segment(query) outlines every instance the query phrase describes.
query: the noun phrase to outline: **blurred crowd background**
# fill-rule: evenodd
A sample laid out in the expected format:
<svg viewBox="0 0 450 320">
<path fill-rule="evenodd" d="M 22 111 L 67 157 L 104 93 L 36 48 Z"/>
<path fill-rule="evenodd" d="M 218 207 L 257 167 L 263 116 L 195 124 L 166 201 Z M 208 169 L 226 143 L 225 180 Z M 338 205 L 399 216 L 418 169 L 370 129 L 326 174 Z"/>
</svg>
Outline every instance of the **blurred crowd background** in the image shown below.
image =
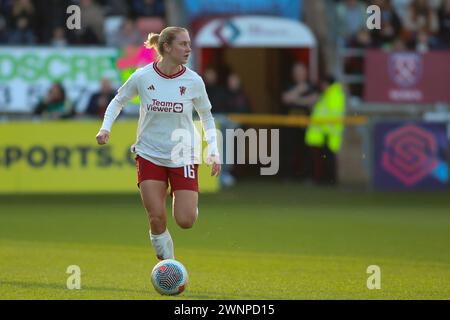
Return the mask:
<svg viewBox="0 0 450 320">
<path fill-rule="evenodd" d="M 98 45 L 123 47 L 130 44 L 137 45 L 142 43 L 149 29 L 156 31 L 167 25 L 171 12 L 167 12 L 167 6 L 164 0 L 82 0 L 78 1 L 58 0 L 1 0 L 0 5 L 0 44 L 19 45 L 49 45 L 59 47 L 77 45 Z M 446 0 L 319 0 L 317 1 L 302 1 L 304 10 L 300 19 L 312 29 L 326 53 L 326 58 L 331 59 L 332 51 L 327 45 L 335 39 L 340 46 L 358 48 L 366 48 L 375 47 L 395 50 L 412 49 L 422 51 L 450 47 L 450 1 Z M 68 32 L 66 25 L 66 9 L 73 4 L 78 5 L 83 13 L 82 28 L 76 32 Z M 367 15 L 366 10 L 369 5 L 376 5 L 382 10 L 382 30 L 369 30 L 366 26 Z"/>
<path fill-rule="evenodd" d="M 165 0 L 82 0 L 78 1 L 58 0 L 0 0 L 0 48 L 12 48 L 25 52 L 31 48 L 49 48 L 56 51 L 71 48 L 108 48 L 121 50 L 122 56 L 136 57 L 149 32 L 158 32 L 168 25 L 184 26 L 190 30 L 193 43 L 193 56 L 189 65 L 203 76 L 215 113 L 223 128 L 240 126 L 246 128 L 254 127 L 251 115 L 270 115 L 261 126 L 281 128 L 281 142 L 280 177 L 284 180 L 312 181 L 325 184 L 335 184 L 339 181 L 355 182 L 371 178 L 371 162 L 367 159 L 373 147 L 368 124 L 374 119 L 402 119 L 419 121 L 428 118 L 448 119 L 449 100 L 439 98 L 432 101 L 370 101 L 366 94 L 368 85 L 375 85 L 388 79 L 367 76 L 367 52 L 374 51 L 386 53 L 406 52 L 422 55 L 450 50 L 450 0 L 345 0 L 249 1 L 244 5 L 237 1 Z M 264 53 L 264 65 L 251 58 L 261 55 L 253 45 L 245 52 L 239 47 L 232 55 L 229 43 L 224 43 L 222 48 L 197 48 L 195 39 L 210 21 L 248 15 L 259 15 L 267 17 L 280 17 L 298 22 L 313 34 L 315 46 L 309 52 L 283 48 L 275 52 L 271 49 Z M 127 78 L 122 74 L 119 81 L 107 76 L 101 77 L 93 88 L 70 95 L 64 79 L 28 89 L 29 94 L 37 97 L 22 108 L 7 107 L 8 93 L 0 102 L 0 112 L 4 119 L 43 117 L 47 119 L 67 119 L 85 117 L 101 119 L 118 86 Z M 319 118 L 324 115 L 340 117 L 361 117 L 353 119 L 359 124 L 353 126 L 342 120 L 325 128 L 314 127 L 304 119 Z M 71 31 L 65 26 L 68 16 L 67 9 L 72 4 L 81 8 L 81 29 Z M 381 8 L 381 28 L 371 30 L 366 26 L 370 15 L 366 10 L 371 4 Z M 252 169 L 244 166 L 225 171 L 224 185 L 232 185 L 237 177 L 251 175 Z M 292 120 L 269 121 L 272 114 L 291 116 Z M 133 66 L 154 61 L 154 55 L 145 57 Z M 342 96 L 342 100 L 337 107 L 326 106 L 330 99 L 334 101 Z M 123 117 L 137 117 L 137 112 L 124 112 Z M 406 60 L 405 68 L 414 73 L 414 67 L 408 67 L 412 60 Z M 266 68 L 268 73 L 261 76 L 259 68 Z M 450 63 L 448 54 L 440 63 Z M 224 37 L 235 31 L 230 28 Z M 246 115 L 240 118 L 235 115 Z"/>
<path fill-rule="evenodd" d="M 180 19 L 171 17 L 183 14 L 167 11 L 167 2 L 179 2 L 177 1 L 151 0 L 82 0 L 78 1 L 58 0 L 1 0 L 0 5 L 0 45 L 49 45 L 59 47 L 78 45 L 96 45 L 122 47 L 129 45 L 140 45 L 146 37 L 148 30 L 158 31 L 167 25 L 169 21 Z M 384 48 L 394 50 L 409 49 L 423 51 L 434 49 L 448 49 L 450 45 L 450 0 L 319 0 L 317 1 L 302 1 L 303 11 L 300 20 L 310 27 L 318 39 L 323 51 L 324 68 L 333 63 L 333 41 L 338 45 L 353 48 Z M 83 13 L 82 28 L 74 33 L 66 29 L 67 9 L 72 4 L 78 5 Z M 366 27 L 367 15 L 366 8 L 371 5 L 377 5 L 382 11 L 382 28 L 378 30 L 370 30 Z"/>
</svg>

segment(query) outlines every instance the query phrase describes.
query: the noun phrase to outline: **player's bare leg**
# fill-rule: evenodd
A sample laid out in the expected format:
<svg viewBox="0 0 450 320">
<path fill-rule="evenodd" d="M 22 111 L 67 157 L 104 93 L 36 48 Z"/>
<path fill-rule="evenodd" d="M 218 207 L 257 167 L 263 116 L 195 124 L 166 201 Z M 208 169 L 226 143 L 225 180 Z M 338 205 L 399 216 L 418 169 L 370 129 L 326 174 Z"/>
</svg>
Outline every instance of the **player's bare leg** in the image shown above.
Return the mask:
<svg viewBox="0 0 450 320">
<path fill-rule="evenodd" d="M 150 237 L 153 247 L 155 248 L 157 257 L 161 260 L 168 259 L 174 259 L 173 241 L 167 228 L 166 205 L 166 197 L 167 183 L 163 181 L 151 180 L 145 180 L 140 183 L 140 191 L 143 204 L 147 212 L 150 229 Z"/>
<path fill-rule="evenodd" d="M 166 229 L 167 222 L 166 213 L 166 197 L 167 183 L 163 181 L 153 180 L 145 180 L 140 183 L 140 191 L 143 204 L 147 212 L 150 228 L 153 234 L 159 234 L 163 233 Z"/>
<path fill-rule="evenodd" d="M 174 190 L 173 205 L 172 207 L 173 211 L 173 215 L 176 222 L 181 228 L 187 229 L 192 227 L 195 222 L 197 218 L 198 213 L 197 209 L 198 203 L 198 192 L 190 190 Z"/>
</svg>

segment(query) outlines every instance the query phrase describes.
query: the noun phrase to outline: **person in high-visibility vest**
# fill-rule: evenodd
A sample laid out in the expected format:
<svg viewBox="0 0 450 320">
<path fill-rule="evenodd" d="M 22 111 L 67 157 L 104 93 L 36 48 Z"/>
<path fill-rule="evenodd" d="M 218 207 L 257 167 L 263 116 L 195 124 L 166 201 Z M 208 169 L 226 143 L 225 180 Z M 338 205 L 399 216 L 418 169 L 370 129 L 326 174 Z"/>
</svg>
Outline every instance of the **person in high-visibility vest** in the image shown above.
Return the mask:
<svg viewBox="0 0 450 320">
<path fill-rule="evenodd" d="M 305 139 L 306 144 L 312 147 L 320 148 L 321 153 L 320 158 L 326 161 L 326 174 L 328 182 L 336 183 L 335 162 L 335 154 L 340 150 L 342 143 L 342 136 L 344 127 L 343 120 L 345 113 L 345 93 L 343 87 L 339 82 L 335 81 L 333 77 L 327 77 L 322 84 L 323 91 L 319 99 L 314 106 L 311 115 L 311 123 L 308 127 L 306 132 Z"/>
</svg>

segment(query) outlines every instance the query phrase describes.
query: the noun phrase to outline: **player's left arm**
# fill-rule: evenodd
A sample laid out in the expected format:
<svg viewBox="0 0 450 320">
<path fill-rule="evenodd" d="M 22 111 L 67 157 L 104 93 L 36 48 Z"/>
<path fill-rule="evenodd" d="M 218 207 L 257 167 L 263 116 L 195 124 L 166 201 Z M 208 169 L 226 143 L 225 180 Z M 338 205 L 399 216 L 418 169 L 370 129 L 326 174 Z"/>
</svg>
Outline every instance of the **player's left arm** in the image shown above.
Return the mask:
<svg viewBox="0 0 450 320">
<path fill-rule="evenodd" d="M 206 92 L 205 86 L 202 80 L 200 79 L 197 90 L 197 96 L 194 100 L 194 107 L 198 114 L 200 118 L 205 135 L 208 146 L 208 156 L 206 161 L 208 165 L 212 165 L 211 176 L 219 176 L 221 169 L 220 155 L 219 154 L 217 144 L 217 137 L 215 124 L 214 119 L 211 112 L 212 107 Z"/>
</svg>

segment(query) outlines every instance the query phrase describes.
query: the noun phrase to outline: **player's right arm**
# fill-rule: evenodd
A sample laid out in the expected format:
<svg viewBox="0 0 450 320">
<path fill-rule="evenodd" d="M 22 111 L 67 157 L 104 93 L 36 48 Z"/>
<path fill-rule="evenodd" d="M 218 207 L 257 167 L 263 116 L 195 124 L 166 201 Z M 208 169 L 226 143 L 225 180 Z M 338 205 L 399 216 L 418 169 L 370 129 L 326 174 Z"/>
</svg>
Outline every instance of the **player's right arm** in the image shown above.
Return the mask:
<svg viewBox="0 0 450 320">
<path fill-rule="evenodd" d="M 108 141 L 109 140 L 110 132 L 106 130 L 103 130 L 101 129 L 96 136 L 97 143 L 100 145 L 106 144 Z"/>
<path fill-rule="evenodd" d="M 136 71 L 128 79 L 118 90 L 116 96 L 112 99 L 107 108 L 105 112 L 103 121 L 102 126 L 100 130 L 96 136 L 97 143 L 101 145 L 106 144 L 109 139 L 112 126 L 117 117 L 120 113 L 124 106 L 133 98 L 138 94 L 136 79 Z"/>
</svg>

